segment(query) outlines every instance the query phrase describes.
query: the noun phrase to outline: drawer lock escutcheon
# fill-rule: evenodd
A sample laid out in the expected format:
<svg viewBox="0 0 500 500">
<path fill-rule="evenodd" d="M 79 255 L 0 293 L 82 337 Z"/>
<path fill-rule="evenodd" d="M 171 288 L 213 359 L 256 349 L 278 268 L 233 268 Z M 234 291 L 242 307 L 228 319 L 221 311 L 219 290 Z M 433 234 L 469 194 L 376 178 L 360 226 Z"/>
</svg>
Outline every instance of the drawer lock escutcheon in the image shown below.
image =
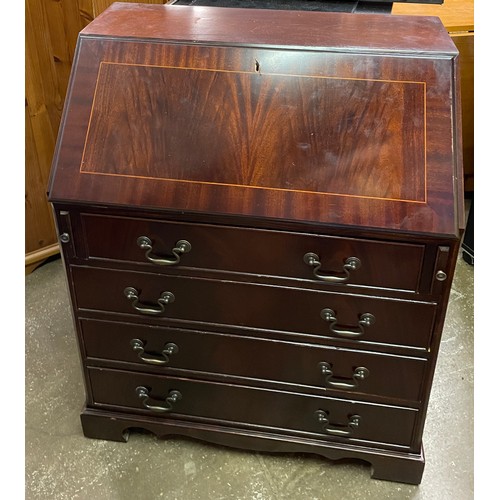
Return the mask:
<svg viewBox="0 0 500 500">
<path fill-rule="evenodd" d="M 320 362 L 318 366 L 322 375 L 325 377 L 325 384 L 327 387 L 339 389 L 357 389 L 360 381 L 365 380 L 369 375 L 369 370 L 364 367 L 359 367 L 355 368 L 353 372 L 352 379 L 336 379 L 333 377 L 332 364 L 325 362 Z"/>
<path fill-rule="evenodd" d="M 142 405 L 147 409 L 154 412 L 161 413 L 169 412 L 173 410 L 173 405 L 178 401 L 182 400 L 182 395 L 179 391 L 175 390 L 171 390 L 168 394 L 164 401 L 154 401 L 149 395 L 149 391 L 146 387 L 142 386 L 138 386 L 135 390 L 137 395 L 142 402 Z M 149 400 L 153 402 L 153 404 L 149 404 Z"/>
<path fill-rule="evenodd" d="M 331 424 L 328 417 L 328 412 L 323 410 L 315 410 L 315 416 L 317 420 L 322 426 L 324 431 L 330 435 L 347 437 L 352 435 L 355 430 L 359 428 L 361 421 L 361 417 L 358 415 L 354 415 L 350 416 L 347 425 Z"/>
<path fill-rule="evenodd" d="M 336 328 L 337 321 L 336 312 L 331 309 L 326 308 L 321 311 L 320 315 L 322 319 L 330 323 L 329 327 L 331 332 L 341 337 L 348 338 L 357 338 L 362 336 L 365 332 L 365 328 L 372 326 L 375 322 L 375 316 L 370 313 L 364 313 L 359 315 L 358 330 L 355 330 L 351 327 Z"/>
<path fill-rule="evenodd" d="M 162 292 L 160 296 L 157 300 L 158 306 L 152 306 L 139 303 L 139 292 L 135 288 L 131 287 L 126 287 L 124 290 L 124 294 L 128 300 L 132 301 L 132 306 L 134 309 L 142 314 L 151 315 L 157 315 L 162 314 L 165 310 L 165 305 L 170 304 L 174 302 L 175 298 L 174 294 L 170 292 Z"/>
<path fill-rule="evenodd" d="M 361 267 L 361 261 L 356 257 L 349 257 L 344 261 L 343 270 L 343 275 L 339 276 L 334 274 L 320 272 L 321 265 L 322 265 L 318 255 L 314 253 L 310 252 L 304 255 L 303 260 L 309 266 L 313 267 L 313 275 L 320 280 L 328 282 L 339 283 L 347 282 L 350 277 L 350 272 L 357 270 Z"/>
<path fill-rule="evenodd" d="M 161 353 L 151 353 L 145 352 L 144 343 L 141 339 L 132 339 L 130 343 L 134 352 L 136 352 L 139 359 L 144 362 L 148 364 L 159 366 L 163 366 L 168 364 L 170 360 L 169 356 L 176 354 L 179 350 L 178 346 L 173 343 L 166 343 Z"/>
<path fill-rule="evenodd" d="M 173 257 L 162 258 L 152 254 L 153 248 L 153 242 L 148 236 L 140 236 L 137 240 L 137 244 L 141 249 L 146 251 L 145 256 L 147 260 L 157 265 L 174 265 L 179 263 L 182 255 L 188 253 L 192 248 L 191 244 L 186 240 L 181 240 L 177 241 L 176 246 L 172 250 Z"/>
</svg>

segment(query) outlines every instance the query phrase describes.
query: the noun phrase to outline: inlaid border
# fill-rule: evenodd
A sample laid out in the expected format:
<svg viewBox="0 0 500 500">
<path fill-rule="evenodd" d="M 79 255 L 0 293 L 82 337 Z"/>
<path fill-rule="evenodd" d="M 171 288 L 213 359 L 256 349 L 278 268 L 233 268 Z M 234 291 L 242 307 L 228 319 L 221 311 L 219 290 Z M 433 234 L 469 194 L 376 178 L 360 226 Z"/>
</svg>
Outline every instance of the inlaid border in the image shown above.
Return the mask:
<svg viewBox="0 0 500 500">
<path fill-rule="evenodd" d="M 391 201 L 420 204 L 427 204 L 427 104 L 426 81 L 399 80 L 366 78 L 325 76 L 321 75 L 308 75 L 288 73 L 274 73 L 258 72 L 262 75 L 301 78 L 309 78 L 352 81 L 367 81 L 387 83 L 412 84 L 418 84 L 423 85 L 423 114 L 424 122 L 423 126 L 424 146 L 424 200 L 415 200 L 399 198 L 381 197 L 327 192 L 313 191 L 275 187 L 217 182 L 176 179 L 161 177 L 111 173 L 107 172 L 91 172 L 83 170 L 83 162 L 86 152 L 87 145 L 100 78 L 103 65 L 115 65 L 158 68 L 240 74 L 255 74 L 255 71 L 231 70 L 208 68 L 131 63 L 111 61 L 100 61 L 99 67 L 85 139 L 79 170 L 79 174 L 98 175 L 113 177 L 143 179 L 191 184 L 212 185 L 273 191 L 279 191 L 319 195 Z"/>
</svg>

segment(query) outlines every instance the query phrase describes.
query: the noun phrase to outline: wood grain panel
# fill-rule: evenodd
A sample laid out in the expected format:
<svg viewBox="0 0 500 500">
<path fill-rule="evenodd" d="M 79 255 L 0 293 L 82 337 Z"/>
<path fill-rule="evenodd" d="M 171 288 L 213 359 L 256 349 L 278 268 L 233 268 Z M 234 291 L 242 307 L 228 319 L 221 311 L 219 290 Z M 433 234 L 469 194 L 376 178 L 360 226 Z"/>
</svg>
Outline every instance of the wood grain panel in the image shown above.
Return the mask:
<svg viewBox="0 0 500 500">
<path fill-rule="evenodd" d="M 25 196 L 26 252 L 28 254 L 54 244 L 56 240 L 51 210 L 46 200 L 46 185 L 55 143 L 55 137 L 61 110 L 58 109 L 57 86 L 57 78 L 49 49 L 50 45 L 50 37 L 45 28 L 47 20 L 41 1 L 26 2 L 26 120 L 26 132 L 25 136 L 26 146 L 26 192 Z"/>
<path fill-rule="evenodd" d="M 60 1 L 56 2 L 43 2 L 46 14 L 47 23 L 45 27 L 50 38 L 50 47 L 47 48 L 50 51 L 56 75 L 56 86 L 54 90 L 57 92 L 57 102 L 58 110 L 62 112 L 63 105 L 75 50 L 77 37 L 79 32 L 84 26 L 79 14 L 78 3 L 76 2 Z M 60 114 L 58 117 L 60 122 Z"/>
<path fill-rule="evenodd" d="M 25 198 L 26 210 L 26 217 L 25 221 L 26 225 L 26 265 L 30 266 L 34 263 L 33 256 L 29 251 L 30 246 L 32 242 L 37 243 L 40 248 L 51 248 L 50 240 L 47 240 L 46 232 L 46 228 L 50 228 L 55 232 L 54 224 L 51 212 L 46 209 L 46 198 L 43 196 L 39 196 L 39 192 L 27 189 Z M 44 179 L 43 172 L 40 171 L 40 163 L 37 152 L 34 135 L 29 118 L 29 114 L 28 107 L 26 107 L 26 129 L 25 138 L 26 160 L 33 167 L 26 170 L 25 181 L 27 186 L 38 185 L 42 183 Z M 36 220 L 32 217 L 36 214 Z"/>
<path fill-rule="evenodd" d="M 416 402 L 420 401 L 422 380 L 426 366 L 425 359 L 374 353 L 321 346 L 311 346 L 298 343 L 254 338 L 245 336 L 225 335 L 203 331 L 156 327 L 117 322 L 80 319 L 88 363 L 95 363 L 97 358 L 135 364 L 134 369 L 144 367 L 151 371 L 155 369 L 150 358 L 162 360 L 163 365 L 155 365 L 158 373 L 173 373 L 172 369 L 199 372 L 196 377 L 207 379 L 207 373 L 229 375 L 267 382 L 275 381 L 293 384 L 293 390 L 326 392 L 330 395 L 350 393 L 349 397 L 380 397 L 400 399 Z M 343 386 L 335 382 L 352 383 L 353 370 L 357 367 L 366 367 L 370 374 L 355 387 Z M 328 383 L 319 365 L 320 361 L 333 365 L 333 384 Z M 167 343 L 175 343 L 179 350 L 168 358 L 168 363 L 161 354 Z M 132 339 L 140 339 L 144 346 L 144 353 L 139 353 L 131 345 Z"/>
<path fill-rule="evenodd" d="M 171 292 L 176 298 L 167 304 L 162 312 L 154 315 L 156 324 L 172 321 L 195 324 L 226 325 L 250 331 L 254 329 L 287 332 L 308 336 L 311 340 L 318 336 L 329 338 L 334 343 L 350 344 L 359 348 L 379 343 L 428 349 L 435 317 L 435 303 L 372 298 L 368 296 L 323 291 L 319 292 L 297 288 L 259 285 L 229 281 L 203 279 L 127 271 L 109 270 L 72 265 L 71 271 L 80 312 L 86 310 L 121 313 L 146 321 L 152 317 L 138 311 L 123 291 L 129 286 L 138 291 L 138 307 L 159 309 L 158 298 L 165 292 Z M 361 314 L 372 313 L 377 319 L 356 338 L 343 337 L 342 331 L 362 332 L 359 326 Z M 330 330 L 330 323 L 321 316 L 321 311 L 326 308 L 334 310 L 338 322 L 335 326 L 336 332 Z M 194 306 L 192 297 L 203 297 Z"/>
<path fill-rule="evenodd" d="M 73 0 L 73 2 L 77 4 L 79 12 L 80 20 L 82 24 L 82 28 L 83 28 L 92 21 L 93 21 L 96 16 L 94 9 L 95 0 Z M 97 16 L 98 14 L 101 12 L 97 12 Z"/>
<path fill-rule="evenodd" d="M 246 273 L 322 282 L 314 276 L 313 269 L 304 262 L 304 255 L 312 251 L 320 257 L 322 273 L 344 277 L 343 266 L 348 257 L 354 256 L 361 261 L 360 268 L 352 272 L 344 285 L 359 285 L 417 291 L 424 252 L 424 246 L 349 238 L 316 235 L 304 233 L 237 228 L 215 225 L 187 224 L 130 218 L 93 216 L 89 214 L 81 214 L 84 239 L 81 244 L 87 251 L 79 256 L 92 261 L 110 259 L 128 264 L 135 262 L 159 273 L 178 273 L 187 269 L 205 269 L 226 272 Z M 149 262 L 145 256 L 145 251 L 138 246 L 137 239 L 145 235 L 151 239 L 155 258 L 171 258 L 176 242 L 183 239 L 189 241 L 192 247 L 188 253 L 183 254 L 179 263 L 174 266 L 159 265 Z M 395 266 L 396 262 L 405 262 L 405 273 Z"/>
<path fill-rule="evenodd" d="M 367 79 L 361 80 L 319 76 L 266 74 L 261 72 L 258 61 L 254 72 L 235 72 L 108 63 L 101 63 L 82 163 L 81 172 L 234 185 L 425 202 L 425 82 L 405 82 Z"/>
<path fill-rule="evenodd" d="M 456 234 L 461 223 L 453 196 L 455 178 L 461 178 L 461 163 L 454 156 L 454 107 L 451 101 L 455 59 L 443 57 L 440 50 L 436 59 L 415 57 L 409 58 L 336 51 L 265 50 L 260 48 L 166 44 L 149 44 L 82 37 L 82 42 L 72 99 L 59 149 L 51 195 L 53 201 L 73 201 L 149 207 L 179 211 L 209 212 L 260 218 L 311 221 L 439 234 Z M 397 146 L 391 151 L 390 164 L 404 163 L 409 178 L 401 178 L 402 169 L 392 169 L 391 175 L 362 163 L 343 177 L 340 170 L 335 178 L 340 189 L 359 189 L 357 193 L 341 191 L 320 194 L 301 189 L 308 183 L 314 187 L 325 187 L 325 170 L 333 171 L 324 161 L 321 168 L 311 168 L 301 175 L 291 167 L 295 156 L 287 153 L 305 140 L 292 142 L 294 132 L 282 135 L 282 131 L 291 130 L 287 119 L 275 120 L 271 133 L 275 140 L 272 152 L 265 148 L 266 139 L 261 137 L 253 150 L 264 154 L 265 175 L 283 175 L 277 187 L 244 184 L 250 173 L 241 172 L 241 185 L 217 183 L 205 178 L 200 181 L 162 180 L 148 176 L 148 147 L 136 146 L 134 154 L 145 157 L 133 160 L 147 173 L 138 177 L 130 177 L 111 171 L 98 175 L 79 172 L 83 155 L 99 69 L 99 61 L 124 65 L 167 66 L 225 73 L 251 73 L 254 78 L 288 74 L 279 82 L 285 94 L 299 88 L 293 81 L 317 77 L 325 81 L 329 79 L 356 81 L 360 86 L 366 81 L 405 82 L 400 88 L 411 88 L 413 82 L 425 82 L 425 147 L 426 153 L 425 200 L 410 197 L 420 193 L 422 180 L 410 166 L 418 160 L 413 144 L 422 141 L 422 132 L 405 119 L 403 130 L 390 131 L 400 138 L 387 143 L 404 144 L 403 152 Z M 224 146 L 231 143 L 228 136 L 242 132 L 247 137 L 261 90 L 252 80 L 251 98 L 240 102 L 241 96 L 217 95 L 218 105 L 228 117 L 246 115 L 240 120 L 233 119 L 216 137 L 224 137 Z M 304 127 L 322 140 L 313 143 L 318 157 L 327 156 L 333 145 L 326 136 L 336 131 L 326 116 L 320 117 L 305 112 L 305 105 L 296 102 Z M 217 158 L 232 169 L 237 146 L 222 148 L 213 139 L 213 130 L 207 127 L 201 145 L 209 147 L 198 152 L 196 141 L 191 141 L 188 159 L 198 155 L 197 163 Z M 354 135 L 364 147 L 364 153 L 378 165 L 387 165 L 387 159 L 375 157 L 384 149 L 358 132 Z M 114 134 L 122 134 L 132 121 L 124 114 L 139 116 L 140 112 L 131 108 L 135 103 L 125 108 L 120 116 L 109 116 Z M 403 96 L 406 116 L 422 113 L 421 100 L 415 94 Z M 174 134 L 183 141 L 196 127 L 198 116 L 189 122 L 180 121 L 182 131 Z M 172 90 L 181 109 L 182 98 L 195 95 L 184 83 L 184 93 Z M 135 120 L 156 128 L 156 120 L 164 121 L 165 114 Z M 353 122 L 362 116 L 364 109 L 361 105 L 351 117 L 344 115 L 343 122 L 351 120 L 351 130 L 356 130 Z M 394 185 L 404 184 L 400 200 L 388 197 Z M 377 99 L 374 82 L 371 88 L 365 86 L 364 98 Z M 359 159 L 358 145 L 352 140 L 348 153 Z M 189 180 L 190 166 L 185 164 L 183 176 Z M 160 145 L 167 141 L 160 130 L 157 140 Z M 149 106 L 146 94 L 142 98 L 146 115 Z M 267 112 L 276 110 L 279 117 L 284 117 L 277 105 Z M 207 81 L 200 94 L 206 93 L 210 87 Z M 217 117 L 215 123 L 223 128 L 223 120 Z M 274 155 L 274 161 L 267 161 L 266 154 Z M 203 103 L 201 95 L 196 95 L 201 108 Z M 290 166 L 281 160 L 280 153 L 288 160 Z M 331 102 L 339 102 L 339 98 L 333 95 Z M 226 101 L 239 106 L 223 106 Z M 254 70 L 258 60 L 260 74 Z M 143 87 L 156 85 L 152 80 Z M 270 105 L 280 101 L 269 99 Z M 237 152 L 243 159 L 247 153 Z"/>
</svg>

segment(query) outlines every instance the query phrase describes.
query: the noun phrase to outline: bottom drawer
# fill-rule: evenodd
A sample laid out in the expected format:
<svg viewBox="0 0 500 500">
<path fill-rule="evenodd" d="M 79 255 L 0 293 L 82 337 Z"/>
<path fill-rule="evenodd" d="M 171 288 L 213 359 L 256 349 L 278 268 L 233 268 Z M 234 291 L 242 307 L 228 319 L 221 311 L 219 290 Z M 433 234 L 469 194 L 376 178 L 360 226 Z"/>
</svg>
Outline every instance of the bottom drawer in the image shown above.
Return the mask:
<svg viewBox="0 0 500 500">
<path fill-rule="evenodd" d="M 296 432 L 320 434 L 326 438 L 376 442 L 405 447 L 410 447 L 418 410 L 413 409 L 307 395 L 234 385 L 97 368 L 89 368 L 93 405 L 105 405 L 140 410 L 159 417 L 178 418 L 193 417 L 226 423 L 270 427 L 281 432 Z"/>
</svg>

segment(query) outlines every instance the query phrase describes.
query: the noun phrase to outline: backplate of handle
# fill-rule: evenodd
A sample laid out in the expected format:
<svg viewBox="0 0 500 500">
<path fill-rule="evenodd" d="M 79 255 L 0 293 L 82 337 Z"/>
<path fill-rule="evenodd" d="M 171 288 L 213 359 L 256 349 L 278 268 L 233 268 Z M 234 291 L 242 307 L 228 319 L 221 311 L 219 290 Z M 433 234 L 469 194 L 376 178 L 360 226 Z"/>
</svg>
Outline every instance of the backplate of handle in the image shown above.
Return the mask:
<svg viewBox="0 0 500 500">
<path fill-rule="evenodd" d="M 142 314 L 151 315 L 157 315 L 162 314 L 165 310 L 165 305 L 173 303 L 175 299 L 175 297 L 173 293 L 166 291 L 167 292 L 162 292 L 160 296 L 157 300 L 158 306 L 154 306 L 143 304 L 139 302 L 139 294 L 138 290 L 132 287 L 126 287 L 124 290 L 124 294 L 126 298 L 132 302 L 132 306 L 134 309 Z"/>
<path fill-rule="evenodd" d="M 348 420 L 347 424 L 330 424 L 330 421 L 328 417 L 328 412 L 323 410 L 318 410 L 314 413 L 317 420 L 322 426 L 323 430 L 330 435 L 346 437 L 351 436 L 355 430 L 359 428 L 361 421 L 361 417 L 358 415 L 351 415 Z"/>
<path fill-rule="evenodd" d="M 145 346 L 143 341 L 139 339 L 132 339 L 130 343 L 134 352 L 136 352 L 139 359 L 144 362 L 148 364 L 159 366 L 163 366 L 168 364 L 170 360 L 169 356 L 176 354 L 179 350 L 178 346 L 174 343 L 165 343 L 163 350 L 159 353 L 153 353 L 145 351 Z"/>
<path fill-rule="evenodd" d="M 149 389 L 143 386 L 138 386 L 135 391 L 137 395 L 142 402 L 142 405 L 147 409 L 154 412 L 161 413 L 169 412 L 173 410 L 173 405 L 178 401 L 182 400 L 182 395 L 179 391 L 175 390 L 171 390 L 165 400 L 160 401 L 150 398 L 149 393 Z M 150 400 L 153 404 L 149 404 Z"/>
<path fill-rule="evenodd" d="M 364 367 L 357 367 L 353 370 L 353 374 L 351 379 L 334 378 L 331 364 L 326 362 L 320 362 L 318 366 L 322 375 L 324 376 L 325 384 L 328 387 L 338 389 L 357 389 L 360 381 L 365 380 L 369 375 L 369 370 Z"/>
<path fill-rule="evenodd" d="M 343 265 L 343 269 L 340 273 L 320 272 L 320 269 L 322 265 L 319 256 L 312 252 L 304 254 L 303 261 L 309 266 L 313 267 L 313 274 L 317 279 L 328 282 L 337 283 L 343 283 L 348 281 L 350 277 L 350 273 L 360 268 L 361 266 L 361 262 L 359 258 L 355 257 L 350 257 L 346 258 Z"/>
<path fill-rule="evenodd" d="M 160 257 L 153 254 L 153 242 L 148 236 L 140 236 L 137 240 L 137 244 L 141 249 L 146 251 L 145 256 L 147 260 L 157 265 L 174 265 L 179 263 L 182 255 L 191 251 L 192 247 L 189 241 L 185 240 L 179 240 L 171 251 L 173 255 L 168 257 Z"/>
<path fill-rule="evenodd" d="M 372 326 L 375 322 L 376 319 L 374 315 L 370 313 L 363 313 L 359 315 L 359 319 L 357 327 L 352 327 L 348 326 L 344 327 L 336 327 L 338 321 L 336 316 L 336 312 L 331 309 L 325 308 L 319 313 L 322 319 L 329 323 L 329 327 L 331 332 L 341 337 L 348 338 L 357 338 L 362 336 L 365 332 L 365 328 Z"/>
</svg>

